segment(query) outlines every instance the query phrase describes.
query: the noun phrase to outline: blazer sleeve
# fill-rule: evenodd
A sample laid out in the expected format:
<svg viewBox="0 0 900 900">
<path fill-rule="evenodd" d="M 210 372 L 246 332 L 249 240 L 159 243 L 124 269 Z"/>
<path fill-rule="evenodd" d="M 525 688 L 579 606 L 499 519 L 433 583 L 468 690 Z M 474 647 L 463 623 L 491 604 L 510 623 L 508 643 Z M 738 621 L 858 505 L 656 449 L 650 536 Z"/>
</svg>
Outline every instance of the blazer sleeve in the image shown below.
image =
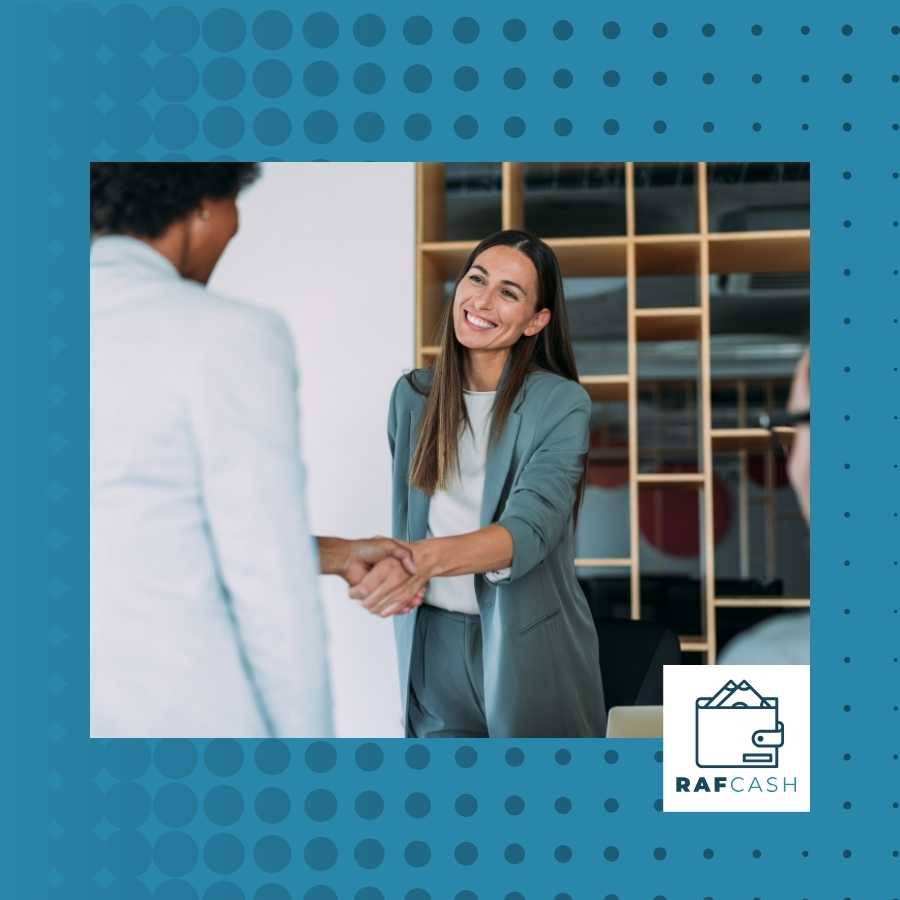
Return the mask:
<svg viewBox="0 0 900 900">
<path fill-rule="evenodd" d="M 291 337 L 280 316 L 255 310 L 215 334 L 201 359 L 192 418 L 210 536 L 239 636 L 269 726 L 276 736 L 328 736 L 333 732 L 324 617 L 319 596 L 317 551 L 309 530 L 305 492 L 305 472 L 300 447 L 297 373 Z"/>
<path fill-rule="evenodd" d="M 584 460 L 589 444 L 590 398 L 582 388 L 573 382 L 565 381 L 553 388 L 538 413 L 538 436 L 532 453 L 513 485 L 498 523 L 508 530 L 513 540 L 513 556 L 511 566 L 488 580 L 501 584 L 515 581 L 539 565 L 559 543 L 571 521 L 578 484 L 584 470 Z"/>
</svg>

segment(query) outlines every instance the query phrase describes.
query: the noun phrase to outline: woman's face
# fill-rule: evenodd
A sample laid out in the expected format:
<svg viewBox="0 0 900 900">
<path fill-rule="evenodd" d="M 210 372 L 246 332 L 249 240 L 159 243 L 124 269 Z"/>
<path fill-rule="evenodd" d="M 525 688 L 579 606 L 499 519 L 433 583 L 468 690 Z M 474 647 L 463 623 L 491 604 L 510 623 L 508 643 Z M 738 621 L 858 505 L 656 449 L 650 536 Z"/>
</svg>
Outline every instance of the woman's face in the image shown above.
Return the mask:
<svg viewBox="0 0 900 900">
<path fill-rule="evenodd" d="M 477 256 L 457 287 L 453 303 L 453 323 L 457 340 L 469 350 L 501 350 L 511 348 L 522 335 L 531 336 L 542 330 L 551 319 L 549 309 L 536 310 L 538 298 L 537 273 L 531 259 L 511 246 L 496 245 L 487 249 Z"/>
</svg>

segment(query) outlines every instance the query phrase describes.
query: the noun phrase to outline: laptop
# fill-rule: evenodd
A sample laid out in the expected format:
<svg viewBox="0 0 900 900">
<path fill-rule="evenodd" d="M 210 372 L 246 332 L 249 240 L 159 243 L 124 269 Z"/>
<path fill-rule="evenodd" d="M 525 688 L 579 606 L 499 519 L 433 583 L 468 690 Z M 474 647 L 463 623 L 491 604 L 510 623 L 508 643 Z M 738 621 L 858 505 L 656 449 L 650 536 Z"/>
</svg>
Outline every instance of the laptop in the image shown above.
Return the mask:
<svg viewBox="0 0 900 900">
<path fill-rule="evenodd" d="M 661 738 L 663 734 L 663 706 L 617 706 L 609 709 L 606 737 L 611 738 Z"/>
</svg>

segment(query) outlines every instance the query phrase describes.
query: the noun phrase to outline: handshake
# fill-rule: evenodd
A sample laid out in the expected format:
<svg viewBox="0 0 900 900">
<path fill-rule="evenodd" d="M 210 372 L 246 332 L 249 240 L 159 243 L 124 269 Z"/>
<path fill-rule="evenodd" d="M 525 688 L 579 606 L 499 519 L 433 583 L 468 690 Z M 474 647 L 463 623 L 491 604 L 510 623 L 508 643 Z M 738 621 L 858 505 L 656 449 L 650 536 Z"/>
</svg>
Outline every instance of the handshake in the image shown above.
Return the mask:
<svg viewBox="0 0 900 900">
<path fill-rule="evenodd" d="M 369 539 L 349 540 L 334 538 L 319 538 L 319 546 L 321 569 L 324 574 L 337 574 L 345 580 L 350 588 L 348 595 L 371 613 L 383 617 L 409 613 L 423 602 L 428 578 L 417 564 L 416 545 L 410 544 L 384 537 L 377 536 Z"/>
</svg>

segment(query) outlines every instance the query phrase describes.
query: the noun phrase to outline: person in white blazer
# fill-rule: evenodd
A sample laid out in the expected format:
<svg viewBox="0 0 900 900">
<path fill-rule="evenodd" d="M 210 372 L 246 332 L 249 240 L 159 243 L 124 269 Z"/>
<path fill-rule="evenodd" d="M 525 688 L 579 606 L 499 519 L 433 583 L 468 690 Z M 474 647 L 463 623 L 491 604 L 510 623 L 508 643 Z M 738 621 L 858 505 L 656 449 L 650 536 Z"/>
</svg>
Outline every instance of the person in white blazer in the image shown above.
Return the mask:
<svg viewBox="0 0 900 900">
<path fill-rule="evenodd" d="M 297 402 L 297 372 L 289 330 L 277 314 L 210 293 L 204 286 L 237 227 L 236 194 L 258 176 L 255 164 L 98 164 L 91 166 L 90 338 L 91 414 L 91 735 L 95 737 L 260 737 L 329 736 L 333 731 L 324 624 L 317 583 L 319 572 L 342 575 L 351 586 L 376 563 L 390 557 L 399 583 L 415 570 L 405 545 L 386 538 L 357 541 L 309 536 Z M 408 610 L 421 603 L 421 595 L 410 598 Z"/>
</svg>

